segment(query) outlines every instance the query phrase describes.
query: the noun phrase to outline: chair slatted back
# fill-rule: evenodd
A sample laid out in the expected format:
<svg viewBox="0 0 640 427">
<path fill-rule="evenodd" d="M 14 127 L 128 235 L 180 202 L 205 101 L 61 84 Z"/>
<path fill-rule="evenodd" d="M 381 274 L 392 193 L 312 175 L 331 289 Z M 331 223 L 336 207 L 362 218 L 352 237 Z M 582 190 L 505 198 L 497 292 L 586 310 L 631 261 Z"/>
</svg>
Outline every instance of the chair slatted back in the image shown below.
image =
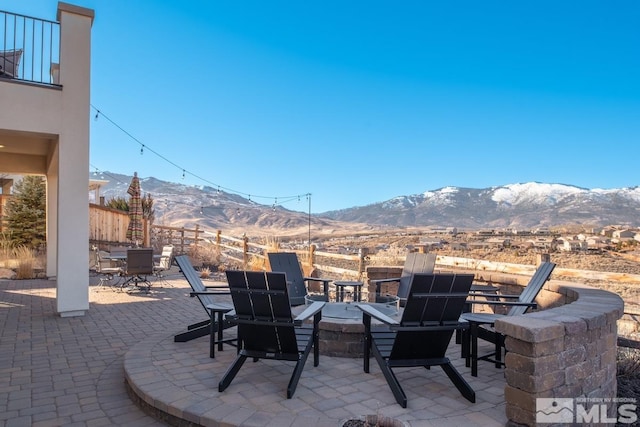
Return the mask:
<svg viewBox="0 0 640 427">
<path fill-rule="evenodd" d="M 474 274 L 436 274 L 414 273 L 406 305 L 400 322 L 402 327 L 443 327 L 452 326 L 450 329 L 413 331 L 398 330 L 391 353 L 389 358 L 400 360 L 438 358 L 444 357 L 454 330 L 453 326 L 457 324 L 470 290 Z"/>
<path fill-rule="evenodd" d="M 287 283 L 289 281 L 289 286 L 288 290 L 290 301 L 290 305 L 300 305 L 305 303 L 304 298 L 307 294 L 305 282 L 302 270 L 296 253 L 288 252 L 273 252 L 268 254 L 269 263 L 272 272 L 281 272 L 285 274 Z"/>
<path fill-rule="evenodd" d="M 414 274 L 419 273 L 433 273 L 436 261 L 436 254 L 412 252 L 407 255 L 401 276 L 399 285 L 398 287 L 397 296 L 403 299 L 407 298 L 411 284 L 411 280 Z"/>
<path fill-rule="evenodd" d="M 226 271 L 227 278 L 237 318 L 238 328 L 238 334 L 242 341 L 244 350 L 271 353 L 277 355 L 298 353 L 298 348 L 287 288 L 286 274 L 279 272 L 233 271 Z"/>
<path fill-rule="evenodd" d="M 194 292 L 206 292 L 207 290 L 199 276 L 198 272 L 193 267 L 187 255 L 180 255 L 175 257 L 175 260 L 182 273 Z M 206 306 L 214 303 L 214 298 L 210 295 L 195 295 L 207 311 Z"/>
<path fill-rule="evenodd" d="M 161 257 L 160 255 L 159 267 L 167 270 L 171 268 L 172 259 L 173 255 L 173 249 L 174 249 L 173 245 L 165 245 L 162 250 Z"/>
<path fill-rule="evenodd" d="M 523 290 L 518 299 L 519 302 L 530 303 L 534 302 L 537 296 L 551 275 L 556 265 L 555 263 L 549 262 L 543 262 L 538 267 L 525 288 Z M 514 306 L 509 310 L 508 315 L 523 315 L 529 307 L 525 306 Z"/>
<path fill-rule="evenodd" d="M 126 275 L 149 275 L 153 274 L 153 250 L 150 248 L 136 248 L 127 250 L 127 256 Z"/>
</svg>

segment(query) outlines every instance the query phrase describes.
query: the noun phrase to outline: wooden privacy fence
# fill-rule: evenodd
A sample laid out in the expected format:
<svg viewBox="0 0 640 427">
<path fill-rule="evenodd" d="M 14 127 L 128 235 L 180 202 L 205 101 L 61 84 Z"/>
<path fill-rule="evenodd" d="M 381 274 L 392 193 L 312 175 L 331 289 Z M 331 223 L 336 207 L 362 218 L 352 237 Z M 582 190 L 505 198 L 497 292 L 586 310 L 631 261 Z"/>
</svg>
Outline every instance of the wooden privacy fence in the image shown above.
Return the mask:
<svg viewBox="0 0 640 427">
<path fill-rule="evenodd" d="M 130 244 L 131 242 L 126 239 L 126 234 L 129 223 L 129 217 L 127 212 L 95 204 L 89 204 L 89 237 L 90 243 L 106 249 L 111 245 L 117 245 Z M 149 247 L 150 243 L 149 225 L 147 220 L 143 218 L 143 233 L 144 237 L 142 246 Z"/>
</svg>

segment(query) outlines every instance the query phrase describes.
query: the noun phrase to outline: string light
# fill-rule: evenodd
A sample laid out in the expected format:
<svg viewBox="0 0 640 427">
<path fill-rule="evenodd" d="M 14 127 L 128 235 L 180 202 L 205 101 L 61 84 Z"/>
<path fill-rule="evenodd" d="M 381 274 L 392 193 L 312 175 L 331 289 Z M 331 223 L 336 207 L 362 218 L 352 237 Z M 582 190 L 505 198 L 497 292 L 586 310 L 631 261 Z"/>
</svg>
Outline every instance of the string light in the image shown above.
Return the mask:
<svg viewBox="0 0 640 427">
<path fill-rule="evenodd" d="M 256 199 L 274 199 L 274 196 L 267 196 L 253 195 L 222 186 L 214 183 L 185 169 L 149 147 L 131 134 L 106 115 L 91 103 L 90 105 L 96 112 L 94 118 L 97 121 L 100 115 L 134 141 L 140 145 L 140 155 L 144 154 L 145 149 L 175 167 L 182 170 L 182 178 L 184 181 L 187 171 L 193 177 L 202 181 L 212 186 L 216 187 L 219 195 L 222 189 L 228 193 L 236 194 L 243 196 L 247 196 L 250 202 Z M 281 198 L 293 200 L 296 198 L 300 201 L 301 195 L 296 195 L 294 196 L 284 196 Z"/>
</svg>

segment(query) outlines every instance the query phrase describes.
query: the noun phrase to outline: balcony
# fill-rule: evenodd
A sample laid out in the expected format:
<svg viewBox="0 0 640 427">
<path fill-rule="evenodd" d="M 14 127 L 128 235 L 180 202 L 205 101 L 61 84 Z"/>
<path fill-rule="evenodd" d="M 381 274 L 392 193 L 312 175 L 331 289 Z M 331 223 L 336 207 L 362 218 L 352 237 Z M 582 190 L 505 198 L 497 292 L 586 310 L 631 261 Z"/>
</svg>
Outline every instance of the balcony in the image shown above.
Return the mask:
<svg viewBox="0 0 640 427">
<path fill-rule="evenodd" d="M 60 40 L 60 23 L 4 11 L 0 11 L 0 79 L 11 79 L 16 81 L 54 86 L 59 84 Z"/>
</svg>

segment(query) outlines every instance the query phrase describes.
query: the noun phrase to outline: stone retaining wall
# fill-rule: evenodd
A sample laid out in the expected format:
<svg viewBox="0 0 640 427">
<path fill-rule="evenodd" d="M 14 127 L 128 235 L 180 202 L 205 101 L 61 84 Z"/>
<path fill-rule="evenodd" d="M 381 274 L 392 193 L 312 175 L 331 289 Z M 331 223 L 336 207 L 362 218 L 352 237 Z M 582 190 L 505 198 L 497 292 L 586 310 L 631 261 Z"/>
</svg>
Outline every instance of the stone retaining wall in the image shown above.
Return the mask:
<svg viewBox="0 0 640 427">
<path fill-rule="evenodd" d="M 554 303 L 565 302 L 561 306 L 524 315 L 505 318 L 496 322 L 496 330 L 505 335 L 507 349 L 505 374 L 507 383 L 505 387 L 506 413 L 511 425 L 536 426 L 536 398 L 594 398 L 611 399 L 616 397 L 616 384 L 617 320 L 623 316 L 624 302 L 617 294 L 568 282 L 550 281 L 545 287 L 545 293 L 555 294 Z M 615 417 L 617 407 L 608 404 L 609 416 Z"/>
</svg>

